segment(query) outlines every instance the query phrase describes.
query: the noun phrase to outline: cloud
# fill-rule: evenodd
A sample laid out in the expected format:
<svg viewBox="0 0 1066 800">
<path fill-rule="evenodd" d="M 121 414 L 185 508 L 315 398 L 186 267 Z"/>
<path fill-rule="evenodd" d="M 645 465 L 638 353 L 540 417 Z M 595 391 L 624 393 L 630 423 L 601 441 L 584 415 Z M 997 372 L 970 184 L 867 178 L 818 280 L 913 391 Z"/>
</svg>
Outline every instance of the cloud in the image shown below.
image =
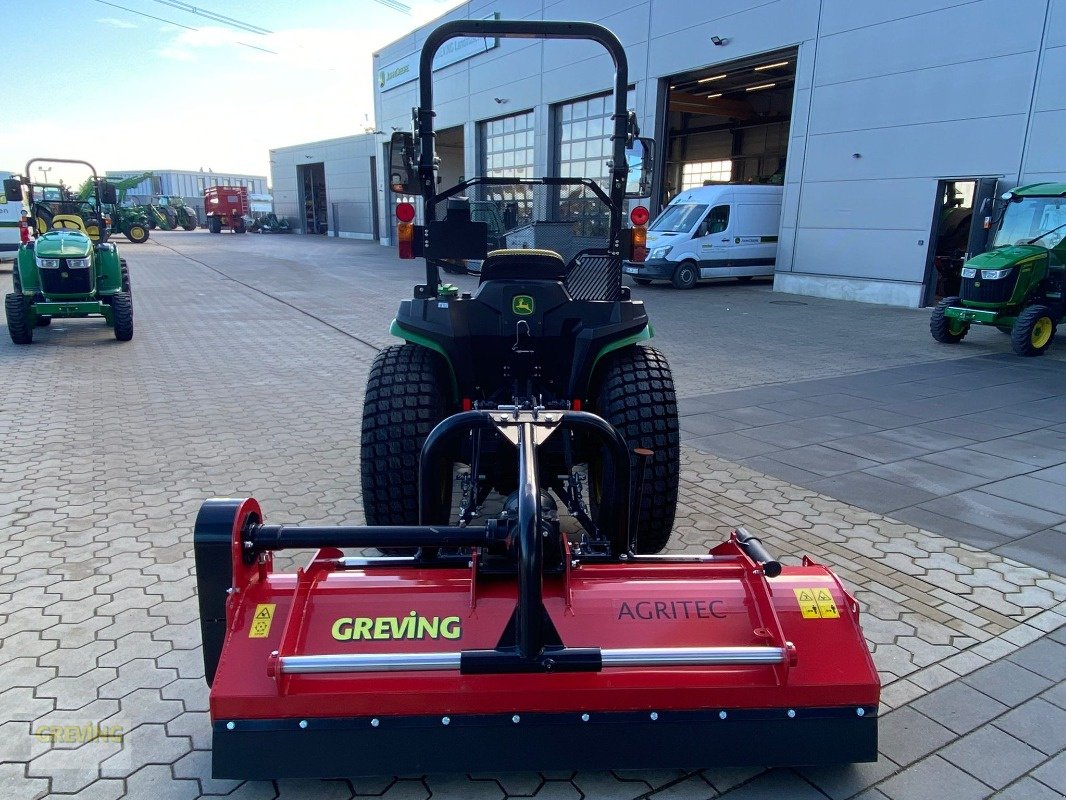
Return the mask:
<svg viewBox="0 0 1066 800">
<path fill-rule="evenodd" d="M 95 21 L 98 23 L 124 29 L 134 29 L 140 27 L 136 24 L 125 20 L 110 17 L 108 18 L 100 18 Z"/>
</svg>

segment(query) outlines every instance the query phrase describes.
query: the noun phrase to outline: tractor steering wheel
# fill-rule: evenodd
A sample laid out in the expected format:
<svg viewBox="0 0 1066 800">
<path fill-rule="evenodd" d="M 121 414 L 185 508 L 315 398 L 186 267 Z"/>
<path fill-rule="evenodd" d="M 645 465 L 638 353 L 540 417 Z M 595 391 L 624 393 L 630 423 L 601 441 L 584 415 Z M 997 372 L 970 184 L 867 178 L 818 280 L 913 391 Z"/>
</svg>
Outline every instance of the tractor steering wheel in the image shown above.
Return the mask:
<svg viewBox="0 0 1066 800">
<path fill-rule="evenodd" d="M 81 231 L 82 227 L 74 220 L 60 217 L 60 218 L 53 220 L 52 229 L 68 229 Z"/>
</svg>

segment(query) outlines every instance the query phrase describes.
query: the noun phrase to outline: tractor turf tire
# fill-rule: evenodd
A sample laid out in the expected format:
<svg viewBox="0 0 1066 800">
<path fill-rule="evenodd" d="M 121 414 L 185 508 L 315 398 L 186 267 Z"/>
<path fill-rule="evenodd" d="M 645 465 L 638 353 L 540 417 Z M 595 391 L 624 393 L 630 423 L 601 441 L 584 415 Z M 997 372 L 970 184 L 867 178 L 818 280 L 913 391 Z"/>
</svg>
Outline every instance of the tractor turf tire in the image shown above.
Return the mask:
<svg viewBox="0 0 1066 800">
<path fill-rule="evenodd" d="M 132 297 L 132 290 L 127 262 L 125 258 L 120 258 L 121 290 Z"/>
<path fill-rule="evenodd" d="M 28 322 L 26 310 L 26 304 L 21 294 L 10 293 L 6 295 L 5 302 L 6 319 L 11 339 L 15 344 L 24 345 L 32 343 L 33 333 L 33 327 Z"/>
<path fill-rule="evenodd" d="M 954 296 L 944 298 L 938 302 L 931 315 L 929 326 L 932 337 L 935 341 L 946 344 L 956 344 L 962 341 L 968 333 L 970 325 L 964 322 L 961 331 L 952 332 L 951 327 L 952 320 L 945 316 L 945 311 L 949 307 L 961 304 L 961 297 Z"/>
<path fill-rule="evenodd" d="M 637 530 L 637 553 L 659 553 L 669 542 L 676 511 L 680 471 L 679 427 L 675 392 L 669 363 L 660 352 L 650 347 L 636 345 L 611 353 L 598 373 L 594 410 L 620 432 L 631 452 L 636 448 L 645 448 L 654 452 L 647 462 L 643 482 L 643 494 Z M 632 485 L 632 502 L 636 502 L 637 482 Z M 596 498 L 592 496 L 593 511 L 595 515 Z"/>
<path fill-rule="evenodd" d="M 133 311 L 132 298 L 128 292 L 117 292 L 111 296 L 111 306 L 114 323 L 114 330 L 115 338 L 120 341 L 130 341 L 133 337 Z"/>
<path fill-rule="evenodd" d="M 692 289 L 698 284 L 699 274 L 698 268 L 694 262 L 686 261 L 677 266 L 671 279 L 672 285 L 678 289 Z"/>
<path fill-rule="evenodd" d="M 143 243 L 149 239 L 150 233 L 149 228 L 145 225 L 141 225 L 139 222 L 130 226 L 124 233 L 126 237 L 130 242 L 138 244 Z"/>
<path fill-rule="evenodd" d="M 1052 344 L 1057 327 L 1057 323 L 1049 307 L 1041 304 L 1034 304 L 1023 309 L 1016 319 L 1011 334 L 1012 350 L 1019 356 L 1031 357 L 1043 355 Z"/>
<path fill-rule="evenodd" d="M 419 521 L 419 458 L 423 444 L 430 431 L 450 412 L 446 393 L 449 382 L 448 367 L 440 355 L 424 347 L 408 343 L 387 347 L 376 356 L 369 373 L 364 401 L 361 440 L 361 482 L 365 517 L 367 525 L 417 525 Z M 452 490 L 452 474 L 440 477 L 442 496 L 450 502 Z M 411 552 L 405 548 L 379 548 L 387 555 L 405 555 Z M 447 520 L 426 520 L 430 523 L 443 523 Z"/>
</svg>

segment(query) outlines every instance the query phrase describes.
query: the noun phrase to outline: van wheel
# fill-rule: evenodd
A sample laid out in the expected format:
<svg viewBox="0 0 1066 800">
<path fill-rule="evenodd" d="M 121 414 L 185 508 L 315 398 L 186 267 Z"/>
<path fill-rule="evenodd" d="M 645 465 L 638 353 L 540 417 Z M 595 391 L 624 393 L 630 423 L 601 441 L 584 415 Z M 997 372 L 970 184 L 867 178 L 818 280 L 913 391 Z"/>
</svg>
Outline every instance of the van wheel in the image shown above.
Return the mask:
<svg viewBox="0 0 1066 800">
<path fill-rule="evenodd" d="M 672 283 L 675 288 L 682 289 L 691 289 L 696 285 L 698 278 L 698 269 L 694 262 L 686 261 L 678 265 L 672 277 Z"/>
</svg>

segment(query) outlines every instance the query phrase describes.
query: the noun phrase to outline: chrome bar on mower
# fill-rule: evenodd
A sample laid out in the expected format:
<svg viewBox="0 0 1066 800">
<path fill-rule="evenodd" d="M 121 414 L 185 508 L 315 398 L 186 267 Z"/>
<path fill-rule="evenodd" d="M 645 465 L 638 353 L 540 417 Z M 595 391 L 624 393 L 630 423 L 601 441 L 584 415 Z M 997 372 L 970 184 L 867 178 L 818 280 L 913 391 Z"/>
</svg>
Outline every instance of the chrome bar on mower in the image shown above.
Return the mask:
<svg viewBox="0 0 1066 800">
<path fill-rule="evenodd" d="M 633 648 L 605 649 L 600 652 L 603 667 L 686 666 L 746 665 L 780 664 L 788 659 L 786 648 L 763 646 L 721 646 L 717 647 L 650 648 Z"/>
<path fill-rule="evenodd" d="M 602 667 L 659 667 L 704 666 L 768 665 L 784 663 L 789 657 L 785 648 L 762 646 L 723 646 L 719 647 L 646 648 L 607 649 L 598 651 Z M 462 659 L 462 652 L 432 653 L 334 654 L 295 656 L 283 656 L 278 659 L 279 672 L 285 674 L 304 674 L 460 670 Z M 553 654 L 557 659 L 564 649 Z"/>
<path fill-rule="evenodd" d="M 460 652 L 438 653 L 337 654 L 331 655 L 282 656 L 278 660 L 279 672 L 283 674 L 300 674 L 411 671 L 442 671 L 459 669 L 461 656 Z"/>
</svg>

